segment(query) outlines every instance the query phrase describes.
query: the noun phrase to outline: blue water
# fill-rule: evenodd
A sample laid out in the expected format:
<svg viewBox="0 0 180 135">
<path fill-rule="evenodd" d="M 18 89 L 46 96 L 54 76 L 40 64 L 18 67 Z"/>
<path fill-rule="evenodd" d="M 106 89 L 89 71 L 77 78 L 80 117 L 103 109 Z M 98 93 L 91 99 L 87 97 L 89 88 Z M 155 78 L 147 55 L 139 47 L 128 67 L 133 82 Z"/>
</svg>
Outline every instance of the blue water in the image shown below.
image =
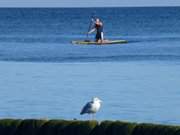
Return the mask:
<svg viewBox="0 0 180 135">
<path fill-rule="evenodd" d="M 27 118 L 32 118 L 89 119 L 89 116 L 80 116 L 79 113 L 83 105 L 94 96 L 97 96 L 104 101 L 101 109 L 96 118 L 99 120 L 109 119 L 114 120 L 118 119 L 139 122 L 152 122 L 170 124 L 180 124 L 180 109 L 178 108 L 180 95 L 179 91 L 180 85 L 180 26 L 180 7 L 154 7 L 150 8 L 56 8 L 50 9 L 46 8 L 26 9 L 21 8 L 13 9 L 4 8 L 0 10 L 0 98 L 0 117 Z M 93 14 L 103 19 L 104 25 L 105 38 L 110 39 L 124 39 L 129 41 L 129 44 L 102 46 L 80 46 L 71 44 L 71 40 L 87 39 L 86 34 L 92 13 Z M 90 35 L 89 39 L 94 39 L 94 35 Z"/>
<path fill-rule="evenodd" d="M 106 61 L 139 60 L 179 60 L 180 58 L 179 46 L 180 36 L 180 8 L 171 7 L 173 8 L 97 8 L 81 9 L 77 8 L 73 9 L 6 9 L 0 9 L 0 19 L 1 17 L 0 26 L 0 60 L 7 61 L 22 61 L 45 62 L 72 62 Z M 101 17 L 104 23 L 105 31 L 105 38 L 110 39 L 124 39 L 129 41 L 129 44 L 120 46 L 106 46 L 101 47 L 97 46 L 73 46 L 70 42 L 73 40 L 85 39 L 87 30 L 89 26 L 90 18 L 92 14 Z M 90 39 L 94 39 L 94 35 L 90 35 Z"/>
</svg>

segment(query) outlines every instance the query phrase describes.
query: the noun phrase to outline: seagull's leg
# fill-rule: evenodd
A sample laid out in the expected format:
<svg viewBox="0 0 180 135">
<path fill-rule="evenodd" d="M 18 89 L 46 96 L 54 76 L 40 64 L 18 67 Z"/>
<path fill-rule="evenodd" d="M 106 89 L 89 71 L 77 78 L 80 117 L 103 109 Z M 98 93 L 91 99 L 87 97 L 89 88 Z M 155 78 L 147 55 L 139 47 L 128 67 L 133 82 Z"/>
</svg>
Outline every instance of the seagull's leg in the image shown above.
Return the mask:
<svg viewBox="0 0 180 135">
<path fill-rule="evenodd" d="M 93 115 L 89 114 L 90 118 L 89 120 L 91 121 L 92 120 L 92 116 Z"/>
<path fill-rule="evenodd" d="M 95 120 L 95 114 L 93 112 L 92 116 L 92 120 Z"/>
<path fill-rule="evenodd" d="M 92 121 L 94 118 L 94 116 L 92 112 L 90 115 L 90 120 Z"/>
</svg>

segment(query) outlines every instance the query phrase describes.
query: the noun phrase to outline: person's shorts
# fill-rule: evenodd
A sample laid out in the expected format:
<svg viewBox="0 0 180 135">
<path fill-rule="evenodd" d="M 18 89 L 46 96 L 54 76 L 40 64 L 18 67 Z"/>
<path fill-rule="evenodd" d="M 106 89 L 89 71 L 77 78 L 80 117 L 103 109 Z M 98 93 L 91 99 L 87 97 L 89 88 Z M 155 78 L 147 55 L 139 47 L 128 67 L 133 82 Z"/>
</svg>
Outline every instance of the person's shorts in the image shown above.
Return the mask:
<svg viewBox="0 0 180 135">
<path fill-rule="evenodd" d="M 96 41 L 99 40 L 103 39 L 102 38 L 101 33 L 97 33 L 95 39 L 96 37 Z"/>
</svg>

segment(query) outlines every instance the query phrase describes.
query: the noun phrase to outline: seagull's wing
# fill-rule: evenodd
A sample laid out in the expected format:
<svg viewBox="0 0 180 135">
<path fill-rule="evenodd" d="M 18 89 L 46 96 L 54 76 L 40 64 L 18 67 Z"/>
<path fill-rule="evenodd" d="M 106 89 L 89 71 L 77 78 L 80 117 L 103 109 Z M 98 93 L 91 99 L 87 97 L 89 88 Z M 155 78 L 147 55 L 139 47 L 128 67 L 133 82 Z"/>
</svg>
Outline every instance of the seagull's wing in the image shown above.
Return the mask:
<svg viewBox="0 0 180 135">
<path fill-rule="evenodd" d="M 83 108 L 81 112 L 80 113 L 81 115 L 85 113 L 90 113 L 90 111 L 92 107 L 93 102 L 88 102 Z"/>
</svg>

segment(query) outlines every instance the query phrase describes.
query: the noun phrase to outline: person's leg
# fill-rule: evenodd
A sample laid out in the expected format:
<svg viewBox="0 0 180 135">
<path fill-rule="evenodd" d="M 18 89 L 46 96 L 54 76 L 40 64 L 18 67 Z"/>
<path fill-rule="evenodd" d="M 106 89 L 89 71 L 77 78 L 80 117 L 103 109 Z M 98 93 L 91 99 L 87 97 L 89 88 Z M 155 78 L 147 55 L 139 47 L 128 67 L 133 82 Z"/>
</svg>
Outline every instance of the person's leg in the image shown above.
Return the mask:
<svg viewBox="0 0 180 135">
<path fill-rule="evenodd" d="M 101 33 L 97 33 L 96 36 L 96 41 L 97 43 L 101 43 Z"/>
<path fill-rule="evenodd" d="M 96 34 L 95 38 L 95 42 L 99 42 L 98 41 L 99 37 L 98 39 L 98 34 Z"/>
<path fill-rule="evenodd" d="M 102 40 L 100 39 L 98 39 L 97 43 L 102 43 Z"/>
<path fill-rule="evenodd" d="M 101 40 L 102 44 L 104 40 L 104 34 L 105 33 L 101 32 Z"/>
</svg>

